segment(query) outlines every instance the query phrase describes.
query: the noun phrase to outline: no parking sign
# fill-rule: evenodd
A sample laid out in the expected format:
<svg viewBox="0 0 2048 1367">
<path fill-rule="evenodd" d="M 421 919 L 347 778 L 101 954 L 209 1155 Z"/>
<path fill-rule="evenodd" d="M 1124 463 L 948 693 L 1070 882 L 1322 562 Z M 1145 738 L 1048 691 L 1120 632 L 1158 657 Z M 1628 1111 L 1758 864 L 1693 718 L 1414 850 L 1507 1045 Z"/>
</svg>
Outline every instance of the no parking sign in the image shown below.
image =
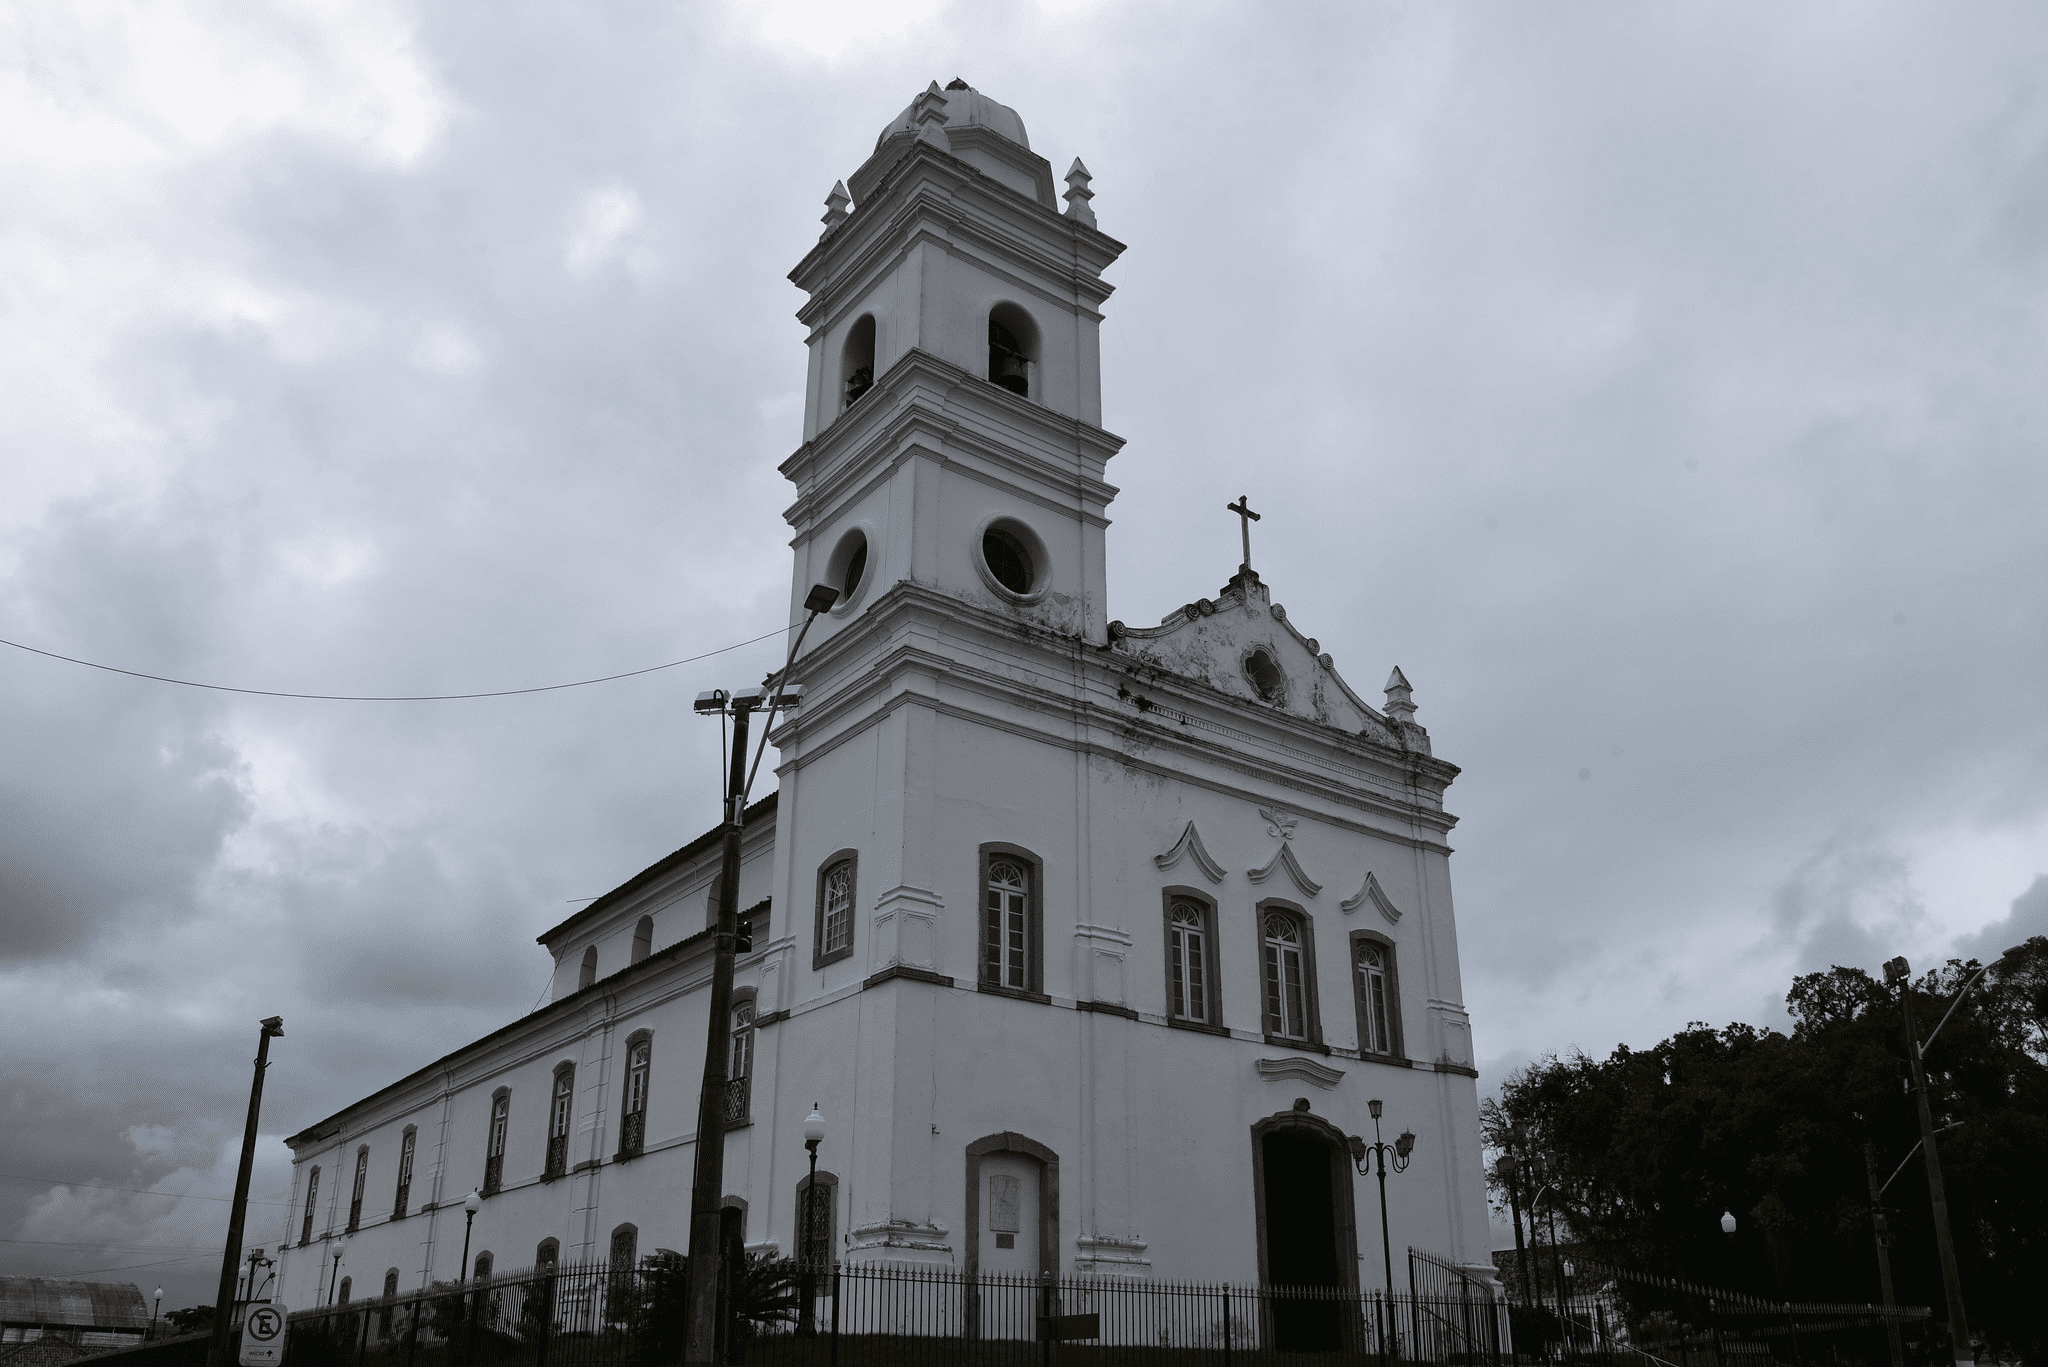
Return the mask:
<svg viewBox="0 0 2048 1367">
<path fill-rule="evenodd" d="M 282 1305 L 272 1303 L 251 1306 L 246 1317 L 239 1357 L 240 1367 L 281 1367 L 287 1327 L 286 1310 Z"/>
</svg>

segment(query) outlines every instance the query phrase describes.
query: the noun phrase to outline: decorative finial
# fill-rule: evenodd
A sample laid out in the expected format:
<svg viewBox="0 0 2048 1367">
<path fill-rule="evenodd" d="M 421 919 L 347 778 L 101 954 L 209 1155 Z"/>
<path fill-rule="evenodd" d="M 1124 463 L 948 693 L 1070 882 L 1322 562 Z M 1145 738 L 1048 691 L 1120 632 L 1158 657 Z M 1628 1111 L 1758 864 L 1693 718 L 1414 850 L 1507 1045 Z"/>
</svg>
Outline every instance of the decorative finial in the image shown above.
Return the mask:
<svg viewBox="0 0 2048 1367">
<path fill-rule="evenodd" d="M 831 235 L 849 216 L 848 207 L 851 201 L 842 180 L 836 181 L 825 201 L 826 211 L 821 220 L 825 227 L 820 239 Z"/>
<path fill-rule="evenodd" d="M 1393 669 L 1385 687 L 1387 714 L 1398 724 L 1405 725 L 1412 724 L 1417 709 L 1412 701 L 1411 686 L 1398 666 Z"/>
<path fill-rule="evenodd" d="M 1065 179 L 1069 187 L 1063 196 L 1067 202 L 1066 216 L 1090 227 L 1096 227 L 1096 216 L 1089 203 L 1094 193 L 1088 188 L 1092 177 L 1080 158 L 1076 157 Z"/>
<path fill-rule="evenodd" d="M 950 152 L 950 143 L 942 127 L 949 117 L 945 112 L 947 100 L 937 83 L 934 79 L 912 105 L 912 116 L 918 127 L 918 139 Z"/>
</svg>

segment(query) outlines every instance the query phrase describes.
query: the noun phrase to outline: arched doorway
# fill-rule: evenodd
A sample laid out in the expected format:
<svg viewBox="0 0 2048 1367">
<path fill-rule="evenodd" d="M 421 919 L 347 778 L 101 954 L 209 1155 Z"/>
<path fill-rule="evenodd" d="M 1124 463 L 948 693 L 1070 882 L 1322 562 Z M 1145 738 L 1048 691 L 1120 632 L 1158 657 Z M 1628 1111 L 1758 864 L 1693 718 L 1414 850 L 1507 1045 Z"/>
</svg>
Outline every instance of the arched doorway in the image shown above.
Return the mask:
<svg viewBox="0 0 2048 1367">
<path fill-rule="evenodd" d="M 1359 1319 L 1354 1311 L 1358 1282 L 1353 1178 L 1345 1136 L 1329 1123 L 1301 1108 L 1264 1119 L 1251 1126 L 1261 1285 L 1274 1292 L 1265 1298 L 1266 1340 L 1280 1351 L 1335 1351 L 1354 1346 L 1359 1336 Z"/>
</svg>

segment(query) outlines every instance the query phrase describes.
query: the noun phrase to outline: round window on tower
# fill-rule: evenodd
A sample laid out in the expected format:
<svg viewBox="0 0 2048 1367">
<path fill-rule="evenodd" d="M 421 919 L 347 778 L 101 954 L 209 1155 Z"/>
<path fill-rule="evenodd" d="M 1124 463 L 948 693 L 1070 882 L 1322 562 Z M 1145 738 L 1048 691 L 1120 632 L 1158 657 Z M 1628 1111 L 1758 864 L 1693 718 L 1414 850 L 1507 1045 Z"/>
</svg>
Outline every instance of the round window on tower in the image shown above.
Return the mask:
<svg viewBox="0 0 2048 1367">
<path fill-rule="evenodd" d="M 822 582 L 840 593 L 832 611 L 844 614 L 864 592 L 868 578 L 869 540 L 867 528 L 864 524 L 847 529 L 839 538 L 828 561 Z"/>
<path fill-rule="evenodd" d="M 1050 586 L 1049 557 L 1043 542 L 1029 526 L 1014 517 L 998 516 L 986 521 L 979 530 L 974 547 L 975 567 L 986 585 L 1007 601 L 1024 603 L 1035 602 L 1044 596 Z"/>
<path fill-rule="evenodd" d="M 1262 647 L 1253 649 L 1243 660 L 1243 668 L 1246 676 L 1261 699 L 1277 705 L 1285 699 L 1286 677 L 1270 653 Z"/>
</svg>

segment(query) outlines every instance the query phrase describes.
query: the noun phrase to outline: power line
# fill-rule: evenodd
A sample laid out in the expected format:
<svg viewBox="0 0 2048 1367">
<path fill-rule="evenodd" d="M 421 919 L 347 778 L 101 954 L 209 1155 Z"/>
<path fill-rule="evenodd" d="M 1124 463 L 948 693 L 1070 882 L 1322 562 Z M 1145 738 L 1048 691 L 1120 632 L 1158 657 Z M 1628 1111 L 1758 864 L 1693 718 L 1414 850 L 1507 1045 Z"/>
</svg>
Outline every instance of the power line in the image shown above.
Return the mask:
<svg viewBox="0 0 2048 1367">
<path fill-rule="evenodd" d="M 640 676 L 709 658 L 787 633 L 789 626 L 752 639 L 676 661 L 602 677 L 536 687 L 446 695 L 327 695 L 258 689 L 207 683 L 156 675 L 67 656 L 2 638 L 0 644 L 60 661 L 135 678 L 212 691 L 289 699 L 364 702 L 413 702 L 467 700 L 515 696 L 576 688 Z"/>
<path fill-rule="evenodd" d="M 138 1252 L 180 1252 L 203 1253 L 207 1250 L 189 1246 L 126 1245 L 113 1241 L 53 1241 L 5 1238 L 0 1238 L 0 1243 L 55 1247 L 95 1248 L 107 1251 Z"/>
<path fill-rule="evenodd" d="M 0 1173 L 0 1179 L 69 1187 L 81 1190 L 103 1190 L 166 1196 L 176 1199 L 195 1199 L 218 1202 L 231 1203 L 233 1197 L 211 1196 L 197 1194 L 168 1192 L 154 1189 L 139 1189 L 60 1179 L 51 1179 L 24 1175 Z M 291 1202 L 264 1201 L 251 1197 L 248 1204 L 264 1204 L 280 1206 L 290 1206 Z"/>
<path fill-rule="evenodd" d="M 93 1269 L 75 1270 L 63 1274 L 67 1278 L 81 1277 L 102 1273 L 162 1266 L 214 1258 L 215 1254 L 210 1252 L 202 1254 L 143 1263 Z"/>
</svg>

